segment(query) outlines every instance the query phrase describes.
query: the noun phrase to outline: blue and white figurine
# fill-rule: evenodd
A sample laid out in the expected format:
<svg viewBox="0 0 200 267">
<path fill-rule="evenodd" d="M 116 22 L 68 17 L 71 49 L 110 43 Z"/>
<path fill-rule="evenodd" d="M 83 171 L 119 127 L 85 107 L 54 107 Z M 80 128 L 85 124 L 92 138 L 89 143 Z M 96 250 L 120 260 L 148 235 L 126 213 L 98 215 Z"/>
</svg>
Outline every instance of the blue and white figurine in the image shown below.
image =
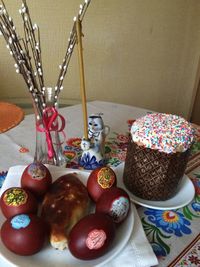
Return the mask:
<svg viewBox="0 0 200 267">
<path fill-rule="evenodd" d="M 94 114 L 89 116 L 88 121 L 88 138 L 87 140 L 83 138 L 81 142 L 81 147 L 83 151 L 82 155 L 80 159 L 79 164 L 83 167 L 88 170 L 93 170 L 97 168 L 105 165 L 105 139 L 107 135 L 108 135 L 110 130 L 109 126 L 105 125 L 101 116 L 101 114 Z"/>
</svg>

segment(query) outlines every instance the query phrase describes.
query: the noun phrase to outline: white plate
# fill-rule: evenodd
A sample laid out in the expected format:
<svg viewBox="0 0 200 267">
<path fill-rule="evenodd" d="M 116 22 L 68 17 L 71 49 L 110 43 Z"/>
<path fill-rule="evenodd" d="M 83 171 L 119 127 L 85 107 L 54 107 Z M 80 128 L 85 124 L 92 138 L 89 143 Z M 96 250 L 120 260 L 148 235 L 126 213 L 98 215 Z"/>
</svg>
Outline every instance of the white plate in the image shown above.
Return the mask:
<svg viewBox="0 0 200 267">
<path fill-rule="evenodd" d="M 164 201 L 152 201 L 143 199 L 135 195 L 129 191 L 128 191 L 123 182 L 123 168 L 121 165 L 121 167 L 115 170 L 117 174 L 118 180 L 118 186 L 119 186 L 125 189 L 128 193 L 130 197 L 131 201 L 142 206 L 155 209 L 162 210 L 168 210 L 177 209 L 183 207 L 187 205 L 191 202 L 194 197 L 195 193 L 195 189 L 193 184 L 191 180 L 185 174 L 183 177 L 178 190 L 174 197 Z"/>
<path fill-rule="evenodd" d="M 25 267 L 46 267 L 44 266 L 53 267 L 87 267 L 102 266 L 113 258 L 124 248 L 128 241 L 131 235 L 133 229 L 134 223 L 134 217 L 133 210 L 131 209 L 127 218 L 121 226 L 117 229 L 117 233 L 114 241 L 112 246 L 108 252 L 103 256 L 95 260 L 85 261 L 79 260 L 75 258 L 70 254 L 69 250 L 60 251 L 53 249 L 49 244 L 38 253 L 34 255 L 30 256 L 19 256 L 7 250 L 0 240 L 0 252 L 4 259 L 12 265 L 16 266 Z M 1 193 L 11 186 L 19 186 L 21 174 L 24 169 L 25 168 L 21 166 L 17 168 L 19 169 L 13 168 L 10 169 L 7 178 L 6 176 L 5 184 L 2 189 Z M 55 167 L 50 166 L 49 168 L 54 180 L 60 176 L 67 173 L 76 172 L 81 180 L 85 185 L 89 174 L 89 173 L 85 171 L 81 171 L 62 169 Z M 4 216 L 0 212 L 0 226 L 5 220 Z"/>
</svg>

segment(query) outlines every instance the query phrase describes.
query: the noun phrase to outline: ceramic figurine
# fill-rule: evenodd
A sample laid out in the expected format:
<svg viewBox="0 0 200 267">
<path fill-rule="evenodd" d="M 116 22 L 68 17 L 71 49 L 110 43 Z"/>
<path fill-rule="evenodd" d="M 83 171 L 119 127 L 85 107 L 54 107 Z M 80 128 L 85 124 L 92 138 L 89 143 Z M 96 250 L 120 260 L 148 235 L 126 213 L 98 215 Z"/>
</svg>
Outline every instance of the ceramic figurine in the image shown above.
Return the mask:
<svg viewBox="0 0 200 267">
<path fill-rule="evenodd" d="M 83 138 L 81 142 L 81 147 L 83 151 L 79 164 L 86 169 L 92 170 L 102 166 L 105 165 L 105 139 L 111 129 L 107 126 L 104 126 L 103 120 L 101 116 L 101 114 L 93 114 L 95 115 L 90 115 L 88 119 L 88 138 L 87 140 Z"/>
</svg>

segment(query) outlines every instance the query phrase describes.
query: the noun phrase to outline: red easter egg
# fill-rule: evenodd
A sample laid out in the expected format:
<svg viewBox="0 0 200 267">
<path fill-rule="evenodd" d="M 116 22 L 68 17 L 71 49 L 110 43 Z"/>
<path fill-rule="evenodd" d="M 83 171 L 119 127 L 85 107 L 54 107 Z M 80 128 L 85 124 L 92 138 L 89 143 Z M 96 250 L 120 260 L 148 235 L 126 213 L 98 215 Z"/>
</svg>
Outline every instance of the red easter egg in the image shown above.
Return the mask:
<svg viewBox="0 0 200 267">
<path fill-rule="evenodd" d="M 105 192 L 111 188 L 112 187 L 116 186 L 117 180 L 115 172 L 109 167 L 101 167 L 96 169 L 91 172 L 88 178 L 87 185 L 88 192 L 92 199 L 96 202 L 103 192 Z"/>
<path fill-rule="evenodd" d="M 47 232 L 46 229 L 46 225 L 43 220 L 35 215 L 20 214 L 6 220 L 3 224 L 1 228 L 1 238 L 4 245 L 11 251 L 19 255 L 25 256 L 34 254 L 41 250 L 44 244 Z"/>
<path fill-rule="evenodd" d="M 24 171 L 21 178 L 21 184 L 22 188 L 25 188 L 29 190 L 35 195 L 40 198 L 41 197 L 47 192 L 52 182 L 52 177 L 47 167 L 41 163 L 35 162 L 27 166 Z"/>
<path fill-rule="evenodd" d="M 96 212 L 100 212 L 104 213 L 108 215 L 112 218 L 114 222 L 118 224 L 123 222 L 126 219 L 130 209 L 130 200 L 129 196 L 125 190 L 121 188 L 115 187 L 111 187 L 108 191 L 103 193 L 98 200 L 96 204 Z"/>
<path fill-rule="evenodd" d="M 108 250 L 114 239 L 116 230 L 115 225 L 110 217 L 105 214 L 95 213 L 97 214 L 90 214 L 81 219 L 72 229 L 69 235 L 68 247 L 71 253 L 77 258 L 84 260 L 89 260 L 97 258 L 105 254 Z"/>
<path fill-rule="evenodd" d="M 0 205 L 2 212 L 6 218 L 9 218 L 14 216 L 18 214 L 24 213 L 33 214 L 37 213 L 38 207 L 38 203 L 36 199 L 33 194 L 29 191 L 20 187 L 12 187 L 3 192 L 0 201 Z"/>
</svg>

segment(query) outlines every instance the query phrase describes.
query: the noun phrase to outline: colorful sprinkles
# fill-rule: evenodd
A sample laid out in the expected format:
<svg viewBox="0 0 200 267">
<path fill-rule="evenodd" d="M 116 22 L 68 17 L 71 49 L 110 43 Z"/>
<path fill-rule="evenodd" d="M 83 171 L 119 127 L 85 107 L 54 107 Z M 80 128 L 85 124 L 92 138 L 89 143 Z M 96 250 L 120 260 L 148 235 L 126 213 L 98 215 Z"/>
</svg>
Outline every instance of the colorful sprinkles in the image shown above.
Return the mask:
<svg viewBox="0 0 200 267">
<path fill-rule="evenodd" d="M 132 140 L 138 144 L 138 145 L 142 145 L 148 148 L 154 149 L 168 154 L 173 153 L 186 151 L 190 147 L 194 140 L 194 129 L 191 124 L 181 117 L 176 115 L 167 114 L 159 113 L 152 113 L 138 119 L 133 123 L 131 128 Z"/>
</svg>

